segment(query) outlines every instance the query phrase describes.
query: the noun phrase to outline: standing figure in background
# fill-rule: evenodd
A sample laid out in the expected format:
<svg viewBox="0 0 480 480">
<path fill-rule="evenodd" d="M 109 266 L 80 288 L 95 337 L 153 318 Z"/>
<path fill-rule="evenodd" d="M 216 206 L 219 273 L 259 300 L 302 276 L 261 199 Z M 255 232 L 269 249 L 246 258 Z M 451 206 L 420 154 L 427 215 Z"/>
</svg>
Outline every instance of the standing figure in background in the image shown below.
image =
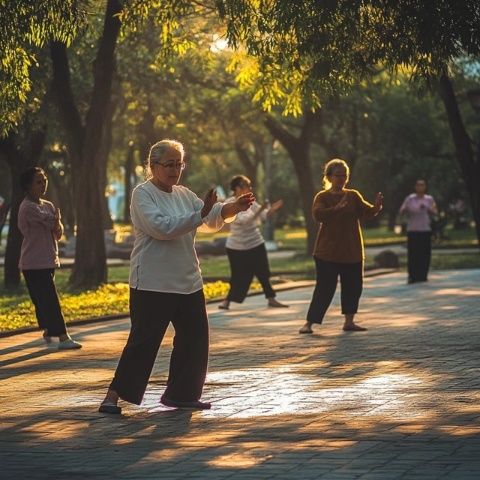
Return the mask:
<svg viewBox="0 0 480 480">
<path fill-rule="evenodd" d="M 276 301 L 276 294 L 270 282 L 270 269 L 264 239 L 259 229 L 261 223 L 283 206 L 283 201 L 279 200 L 270 205 L 266 202 L 262 206 L 256 202 L 246 211 L 239 213 L 234 221 L 230 225 L 230 234 L 226 243 L 226 249 L 231 271 L 230 289 L 225 300 L 219 305 L 219 309 L 229 309 L 230 302 L 242 303 L 245 299 L 254 276 L 258 278 L 268 303 L 268 307 L 284 308 L 288 306 Z M 250 179 L 243 175 L 237 175 L 231 180 L 230 187 L 234 195 L 226 202 L 231 202 L 252 191 L 252 185 Z"/>
<path fill-rule="evenodd" d="M 408 283 L 423 282 L 427 281 L 431 257 L 431 215 L 437 215 L 438 212 L 436 204 L 432 196 L 426 194 L 426 181 L 423 179 L 418 179 L 415 184 L 415 192 L 406 197 L 399 211 L 399 215 L 407 215 L 407 237 L 408 259 Z"/>
<path fill-rule="evenodd" d="M 18 227 L 23 236 L 19 266 L 23 274 L 32 301 L 34 305 L 39 327 L 43 329 L 43 338 L 48 345 L 52 342 L 52 337 L 59 337 L 58 350 L 64 350 L 82 348 L 81 344 L 75 341 L 68 335 L 55 284 L 55 268 L 60 267 L 57 242 L 61 237 L 63 233 L 60 210 L 50 202 L 42 198 L 46 193 L 48 182 L 44 170 L 39 167 L 31 167 L 22 173 L 20 180 L 21 186 L 26 195 L 20 206 L 18 214 Z"/>
<path fill-rule="evenodd" d="M 211 403 L 200 401 L 207 372 L 209 344 L 209 330 L 202 278 L 194 245 L 197 229 L 207 229 L 218 230 L 224 225 L 224 221 L 249 208 L 255 198 L 250 192 L 239 197 L 233 203 L 219 203 L 213 189 L 208 192 L 203 201 L 192 191 L 178 183 L 185 166 L 183 145 L 176 141 L 167 139 L 158 142 L 151 147 L 147 164 L 147 181 L 137 186 L 132 193 L 130 213 L 135 233 L 135 240 L 130 263 L 130 304 L 131 330 L 108 391 L 98 410 L 103 413 L 120 414 L 122 409 L 118 404 L 119 399 L 139 405 L 143 399 L 159 348 L 169 324 L 172 323 L 175 333 L 166 388 L 160 400 L 164 405 L 179 408 L 208 409 Z"/>
<path fill-rule="evenodd" d="M 314 251 L 314 256 L 316 267 L 316 284 L 305 324 L 298 333 L 307 334 L 313 333 L 311 326 L 315 323 L 321 324 L 335 293 L 339 275 L 341 283 L 341 307 L 345 320 L 343 326 L 343 331 L 362 331 L 367 330 L 354 322 L 354 317 L 357 312 L 363 284 L 364 247 L 360 221 L 377 215 L 383 206 L 383 194 L 377 193 L 374 205 L 366 202 L 358 191 L 345 188 L 349 180 L 349 168 L 346 162 L 340 159 L 333 159 L 326 164 L 324 171 L 324 190 L 318 193 L 314 200 L 312 209 L 313 217 L 320 225 Z"/>
</svg>

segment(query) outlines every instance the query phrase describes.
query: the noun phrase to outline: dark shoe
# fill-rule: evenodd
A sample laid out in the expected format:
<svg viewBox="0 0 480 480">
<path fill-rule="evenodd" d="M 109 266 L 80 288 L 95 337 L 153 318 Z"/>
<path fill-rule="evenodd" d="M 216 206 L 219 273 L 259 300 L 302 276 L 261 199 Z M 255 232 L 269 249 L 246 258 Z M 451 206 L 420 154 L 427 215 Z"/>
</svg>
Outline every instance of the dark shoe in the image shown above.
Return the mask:
<svg viewBox="0 0 480 480">
<path fill-rule="evenodd" d="M 116 414 L 121 414 L 122 410 L 119 406 L 112 404 L 101 404 L 98 411 L 101 413 Z"/>
<path fill-rule="evenodd" d="M 164 405 L 170 407 L 179 408 L 194 409 L 198 409 L 202 410 L 207 409 L 211 409 L 211 402 L 192 401 L 188 402 L 189 401 L 175 401 L 162 396 L 160 401 Z"/>
<path fill-rule="evenodd" d="M 277 300 L 273 298 L 268 300 L 268 306 L 274 308 L 289 308 L 289 305 L 283 304 L 277 301 Z"/>
<path fill-rule="evenodd" d="M 223 300 L 218 306 L 219 309 L 229 310 L 229 307 L 230 301 L 226 300 Z"/>
</svg>

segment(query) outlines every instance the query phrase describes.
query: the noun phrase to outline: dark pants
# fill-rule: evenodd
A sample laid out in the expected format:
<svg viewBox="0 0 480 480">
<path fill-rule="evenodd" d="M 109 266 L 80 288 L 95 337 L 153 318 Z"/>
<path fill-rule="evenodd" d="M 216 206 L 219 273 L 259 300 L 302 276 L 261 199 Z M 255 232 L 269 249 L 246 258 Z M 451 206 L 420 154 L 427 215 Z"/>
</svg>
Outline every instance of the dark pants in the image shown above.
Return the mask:
<svg viewBox="0 0 480 480">
<path fill-rule="evenodd" d="M 427 281 L 427 280 L 431 257 L 431 232 L 408 232 L 407 235 L 408 259 L 408 279 L 409 283 L 412 283 L 420 281 Z"/>
<path fill-rule="evenodd" d="M 276 295 L 270 283 L 270 272 L 267 254 L 264 243 L 252 249 L 246 250 L 240 250 L 226 249 L 231 269 L 230 288 L 227 298 L 228 301 L 233 301 L 238 303 L 242 303 L 246 297 L 250 286 L 254 276 L 258 278 L 266 298 L 274 298 Z"/>
<path fill-rule="evenodd" d="M 316 284 L 310 306 L 307 315 L 307 321 L 311 323 L 322 323 L 325 314 L 332 301 L 337 286 L 338 276 L 340 276 L 341 286 L 341 302 L 342 314 L 353 314 L 357 313 L 359 301 L 362 292 L 363 284 L 363 262 L 353 263 L 348 264 L 324 261 L 314 257 L 316 265 Z"/>
<path fill-rule="evenodd" d="M 54 269 L 41 269 L 37 270 L 22 270 L 29 294 L 34 305 L 37 319 L 40 328 L 47 330 L 47 335 L 56 337 L 66 334 L 66 328 L 60 305 L 58 296 L 54 281 L 55 272 Z"/>
<path fill-rule="evenodd" d="M 116 391 L 121 398 L 136 405 L 141 403 L 148 383 L 160 345 L 170 322 L 174 325 L 175 334 L 170 362 L 169 375 L 164 396 L 175 401 L 197 401 L 201 396 L 206 375 L 208 361 L 209 335 L 208 320 L 203 289 L 191 294 L 181 294 L 154 292 L 130 289 L 130 302 L 131 330 L 127 342 L 120 359 L 110 388 Z"/>
</svg>

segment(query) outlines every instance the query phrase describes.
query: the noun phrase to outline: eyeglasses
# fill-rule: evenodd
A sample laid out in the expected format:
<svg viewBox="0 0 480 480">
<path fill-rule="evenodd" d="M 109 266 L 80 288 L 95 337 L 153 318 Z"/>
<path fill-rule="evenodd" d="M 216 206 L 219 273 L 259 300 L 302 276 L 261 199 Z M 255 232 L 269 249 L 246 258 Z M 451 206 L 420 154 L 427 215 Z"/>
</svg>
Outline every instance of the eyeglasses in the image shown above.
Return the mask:
<svg viewBox="0 0 480 480">
<path fill-rule="evenodd" d="M 164 168 L 169 169 L 184 170 L 186 167 L 186 163 L 184 162 L 169 162 L 165 163 L 159 162 L 154 162 L 155 165 L 159 165 L 163 167 Z"/>
</svg>

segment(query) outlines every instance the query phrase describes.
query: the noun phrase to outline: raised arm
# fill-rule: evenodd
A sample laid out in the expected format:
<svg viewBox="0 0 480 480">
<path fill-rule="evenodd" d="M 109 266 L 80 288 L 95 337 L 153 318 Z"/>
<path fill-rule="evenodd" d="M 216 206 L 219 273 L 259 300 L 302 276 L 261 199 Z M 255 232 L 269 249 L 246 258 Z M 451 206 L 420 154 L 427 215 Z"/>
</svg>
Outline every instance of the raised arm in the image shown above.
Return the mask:
<svg viewBox="0 0 480 480">
<path fill-rule="evenodd" d="M 148 192 L 141 188 L 138 188 L 133 192 L 131 204 L 131 214 L 132 220 L 135 226 L 150 236 L 159 240 L 169 240 L 177 238 L 199 227 L 202 223 L 201 213 L 200 209 L 183 214 L 177 214 L 173 215 L 168 212 L 159 210 L 153 199 Z"/>
<path fill-rule="evenodd" d="M 347 193 L 341 199 L 335 206 L 331 207 L 327 206 L 323 201 L 322 195 L 319 192 L 314 199 L 312 210 L 312 214 L 314 219 L 318 222 L 322 222 L 330 218 L 335 215 L 339 212 L 342 211 L 347 204 Z"/>
<path fill-rule="evenodd" d="M 404 200 L 399 210 L 399 214 L 402 215 L 408 213 L 408 205 L 410 197 L 411 196 L 407 196 Z"/>
<path fill-rule="evenodd" d="M 56 240 L 58 241 L 62 237 L 64 230 L 63 223 L 62 225 L 61 218 L 61 213 L 59 208 L 55 208 L 55 224 L 53 229 L 53 233 Z"/>
<path fill-rule="evenodd" d="M 360 213 L 360 217 L 365 219 L 372 218 L 378 214 L 382 210 L 383 206 L 383 195 L 380 191 L 376 195 L 375 201 L 373 205 L 365 200 L 359 192 L 354 192 L 356 193 L 357 203 Z"/>
<path fill-rule="evenodd" d="M 23 222 L 35 224 L 40 224 L 45 226 L 53 230 L 55 228 L 57 221 L 55 216 L 53 204 L 46 202 L 47 205 L 51 206 L 51 209 L 47 210 L 40 208 L 40 206 L 32 202 L 28 202 L 23 204 L 22 213 L 22 217 Z"/>
<path fill-rule="evenodd" d="M 249 192 L 236 198 L 233 202 L 224 203 L 222 209 L 222 217 L 225 219 L 235 217 L 238 213 L 247 211 L 254 202 L 255 198 L 253 194 Z"/>
<path fill-rule="evenodd" d="M 438 209 L 435 201 L 432 196 L 431 199 L 431 203 L 428 209 L 429 213 L 434 215 L 438 215 Z"/>
</svg>

